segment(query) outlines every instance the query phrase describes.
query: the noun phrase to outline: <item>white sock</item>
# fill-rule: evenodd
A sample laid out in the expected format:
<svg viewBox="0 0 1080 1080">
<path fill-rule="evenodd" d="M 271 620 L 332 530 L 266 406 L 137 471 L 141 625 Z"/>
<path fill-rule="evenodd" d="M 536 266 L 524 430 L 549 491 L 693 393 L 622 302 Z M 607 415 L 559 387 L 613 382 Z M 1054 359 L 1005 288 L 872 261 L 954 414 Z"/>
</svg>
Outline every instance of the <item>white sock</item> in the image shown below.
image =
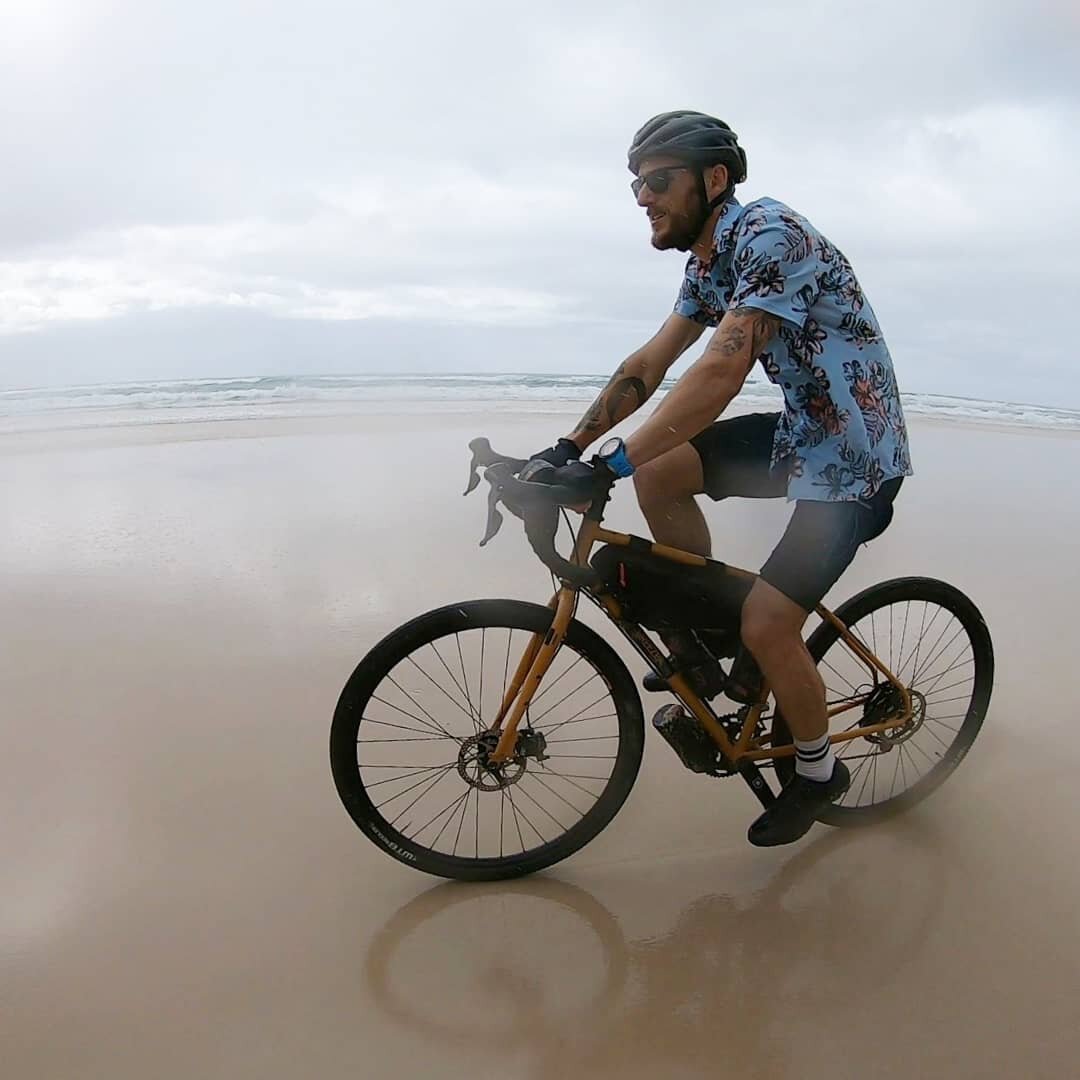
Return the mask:
<svg viewBox="0 0 1080 1080">
<path fill-rule="evenodd" d="M 796 738 L 794 741 L 796 749 L 796 773 L 808 779 L 819 782 L 827 782 L 832 777 L 835 760 L 833 750 L 826 733 L 816 740 L 804 741 Z"/>
</svg>

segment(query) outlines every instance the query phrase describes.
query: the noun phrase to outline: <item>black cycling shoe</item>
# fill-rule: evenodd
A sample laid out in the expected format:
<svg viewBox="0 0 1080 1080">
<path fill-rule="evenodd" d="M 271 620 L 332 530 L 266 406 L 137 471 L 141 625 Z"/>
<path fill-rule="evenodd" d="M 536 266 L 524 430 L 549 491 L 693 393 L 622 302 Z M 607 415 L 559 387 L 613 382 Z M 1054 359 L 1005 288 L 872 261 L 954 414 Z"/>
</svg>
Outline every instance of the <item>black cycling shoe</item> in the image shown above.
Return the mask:
<svg viewBox="0 0 1080 1080">
<path fill-rule="evenodd" d="M 824 782 L 811 781 L 797 773 L 782 790 L 776 801 L 751 824 L 748 831 L 748 841 L 755 846 L 775 846 L 791 843 L 801 838 L 811 828 L 820 812 L 846 792 L 850 784 L 850 772 L 842 761 L 836 760 L 831 779 Z"/>
</svg>

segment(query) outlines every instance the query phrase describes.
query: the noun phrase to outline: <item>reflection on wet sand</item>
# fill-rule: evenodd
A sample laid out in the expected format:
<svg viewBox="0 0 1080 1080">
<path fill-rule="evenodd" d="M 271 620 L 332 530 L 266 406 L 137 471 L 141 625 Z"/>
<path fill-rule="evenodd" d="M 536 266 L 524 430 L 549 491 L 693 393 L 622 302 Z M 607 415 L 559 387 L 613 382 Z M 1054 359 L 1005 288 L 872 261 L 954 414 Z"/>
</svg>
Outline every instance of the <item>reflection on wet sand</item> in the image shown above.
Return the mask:
<svg viewBox="0 0 1080 1080">
<path fill-rule="evenodd" d="M 862 832 L 828 832 L 784 864 L 758 892 L 690 894 L 670 930 L 633 939 L 623 931 L 617 901 L 607 905 L 585 887 L 547 877 L 495 885 L 444 884 L 418 896 L 395 914 L 376 935 L 365 959 L 365 981 L 379 1009 L 407 1032 L 450 1049 L 490 1042 L 493 1053 L 525 1056 L 529 1075 L 695 1075 L 712 1058 L 738 1075 L 798 1073 L 789 1041 L 776 1039 L 793 1013 L 806 1023 L 840 1009 L 850 1010 L 855 1024 L 867 1000 L 921 953 L 944 900 L 945 878 L 936 829 L 913 815 L 883 838 Z M 903 902 L 897 903 L 897 878 L 889 854 L 904 866 Z M 834 873 L 814 873 L 819 864 L 832 862 Z M 685 897 L 686 878 L 673 887 Z M 433 963 L 442 975 L 431 980 Z"/>
<path fill-rule="evenodd" d="M 90 444 L 56 438 L 26 454 L 9 435 L 0 489 L 7 525 L 0 530 L 0 867 L 0 1056 L 4 1080 L 292 1080 L 303 1077 L 573 1080 L 588 1075 L 650 1080 L 712 1076 L 854 1079 L 1074 1076 L 1080 1054 L 1080 864 L 1073 857 L 1080 809 L 1074 711 L 1077 503 L 1060 497 L 1077 473 L 1080 442 L 920 427 L 922 460 L 949 463 L 904 489 L 905 511 L 844 577 L 843 595 L 900 572 L 952 579 L 982 601 L 999 659 L 993 708 L 971 753 L 942 789 L 908 815 L 861 831 L 816 830 L 792 849 L 752 850 L 742 837 L 757 807 L 741 782 L 690 777 L 659 739 L 650 739 L 632 797 L 595 841 L 543 877 L 508 885 L 438 886 L 378 851 L 344 814 L 327 766 L 327 730 L 339 690 L 362 654 L 395 624 L 433 606 L 481 595 L 547 600 L 550 586 L 523 538 L 510 530 L 478 554 L 481 521 L 461 509 L 466 440 L 482 431 L 501 447 L 542 445 L 552 419 L 389 417 L 359 429 L 296 432 L 257 423 L 233 439 L 206 428 L 198 440 L 178 442 L 158 430 Z M 729 559 L 751 566 L 782 524 L 785 507 L 710 508 Z M 640 532 L 626 488 L 611 509 L 616 524 Z M 999 491 L 1010 474 L 1010 514 L 1002 515 Z M 373 459 L 403 467 L 362 470 Z"/>
</svg>

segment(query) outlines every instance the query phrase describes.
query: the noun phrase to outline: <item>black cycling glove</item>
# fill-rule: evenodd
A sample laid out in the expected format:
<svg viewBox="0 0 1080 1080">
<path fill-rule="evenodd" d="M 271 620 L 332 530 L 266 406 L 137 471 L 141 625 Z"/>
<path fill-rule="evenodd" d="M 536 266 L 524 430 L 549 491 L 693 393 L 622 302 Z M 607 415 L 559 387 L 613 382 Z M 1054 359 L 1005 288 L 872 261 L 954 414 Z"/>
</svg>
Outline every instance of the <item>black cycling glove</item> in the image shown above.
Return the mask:
<svg viewBox="0 0 1080 1080">
<path fill-rule="evenodd" d="M 520 479 L 529 480 L 536 477 L 538 473 L 544 472 L 549 467 L 561 468 L 570 462 L 578 460 L 581 455 L 581 450 L 572 440 L 565 438 L 560 438 L 555 445 L 531 456 L 528 462 L 519 474 Z"/>
</svg>

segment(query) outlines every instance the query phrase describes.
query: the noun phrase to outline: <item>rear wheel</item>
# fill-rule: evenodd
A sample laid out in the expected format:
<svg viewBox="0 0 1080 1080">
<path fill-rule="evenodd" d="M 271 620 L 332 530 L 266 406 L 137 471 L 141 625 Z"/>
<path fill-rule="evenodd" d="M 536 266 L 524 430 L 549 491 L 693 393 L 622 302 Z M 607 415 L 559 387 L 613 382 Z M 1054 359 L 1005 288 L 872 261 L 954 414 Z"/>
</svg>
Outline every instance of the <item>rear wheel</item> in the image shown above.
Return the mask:
<svg viewBox="0 0 1080 1080">
<path fill-rule="evenodd" d="M 333 774 L 340 797 L 356 824 L 378 846 L 409 866 L 444 877 L 485 880 L 514 877 L 550 866 L 581 848 L 605 827 L 628 796 L 641 762 L 644 731 L 640 700 L 627 668 L 608 645 L 586 625 L 573 621 L 519 728 L 514 757 L 499 766 L 488 760 L 499 735 L 489 731 L 519 660 L 534 635 L 549 629 L 552 609 L 513 600 L 482 600 L 438 609 L 411 620 L 380 642 L 359 664 L 343 690 L 332 723 L 330 747 Z"/>
<path fill-rule="evenodd" d="M 990 633 L 977 607 L 957 588 L 935 579 L 911 577 L 875 585 L 846 602 L 835 612 L 853 635 L 886 665 L 911 694 L 913 715 L 904 726 L 834 744 L 834 751 L 851 771 L 851 785 L 844 796 L 820 815 L 819 820 L 834 825 L 871 823 L 908 808 L 934 791 L 959 764 L 977 735 L 989 703 L 993 682 L 994 660 Z M 831 622 L 824 622 L 806 643 L 825 683 L 827 704 L 831 707 L 866 698 L 863 704 L 830 718 L 830 735 L 898 715 L 902 707 L 900 697 L 888 680 L 861 661 Z M 776 745 L 790 744 L 792 736 L 778 710 L 773 724 Z M 784 785 L 795 772 L 794 758 L 776 759 L 777 776 Z"/>
</svg>

